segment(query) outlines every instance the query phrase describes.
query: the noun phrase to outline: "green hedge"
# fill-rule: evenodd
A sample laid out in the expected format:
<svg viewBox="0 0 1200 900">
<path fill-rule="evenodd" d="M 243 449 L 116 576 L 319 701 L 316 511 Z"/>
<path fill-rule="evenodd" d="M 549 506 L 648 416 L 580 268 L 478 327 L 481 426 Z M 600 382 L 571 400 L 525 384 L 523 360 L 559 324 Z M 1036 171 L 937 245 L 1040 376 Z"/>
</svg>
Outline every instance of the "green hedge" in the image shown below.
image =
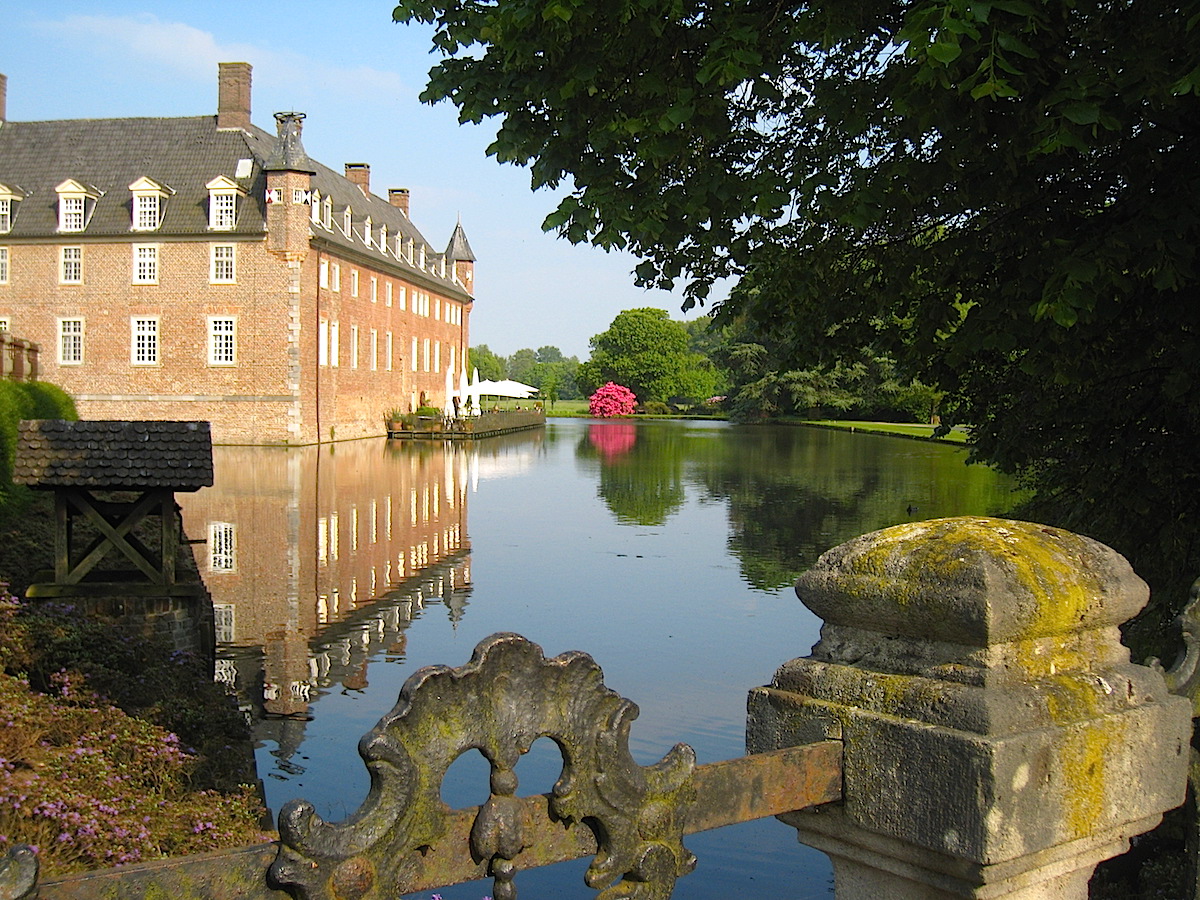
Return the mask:
<svg viewBox="0 0 1200 900">
<path fill-rule="evenodd" d="M 20 382 L 0 380 L 0 506 L 12 492 L 11 481 L 20 421 L 24 419 L 79 419 L 72 398 L 58 386 L 44 382 Z"/>
</svg>

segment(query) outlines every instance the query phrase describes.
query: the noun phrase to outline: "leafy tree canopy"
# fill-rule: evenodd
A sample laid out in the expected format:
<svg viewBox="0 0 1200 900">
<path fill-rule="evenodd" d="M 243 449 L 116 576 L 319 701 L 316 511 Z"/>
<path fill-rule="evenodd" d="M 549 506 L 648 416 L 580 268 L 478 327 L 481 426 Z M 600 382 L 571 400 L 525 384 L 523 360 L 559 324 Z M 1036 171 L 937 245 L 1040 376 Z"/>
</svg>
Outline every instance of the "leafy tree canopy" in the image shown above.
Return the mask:
<svg viewBox="0 0 1200 900">
<path fill-rule="evenodd" d="M 590 342 L 592 349 L 591 359 L 580 367 L 586 385 L 612 381 L 630 388 L 641 404 L 652 400 L 664 401 L 672 397 L 703 398 L 710 396 L 717 380 L 716 371 L 708 360 L 689 349 L 689 335 L 683 323 L 672 321 L 665 310 L 651 307 L 623 311 L 616 316 L 606 331 L 593 337 Z"/>
<path fill-rule="evenodd" d="M 533 186 L 572 186 L 544 224 L 574 241 L 628 249 L 645 259 L 636 270 L 641 282 L 665 287 L 684 277 L 690 301 L 703 301 L 716 278 L 741 277 L 719 314 L 770 336 L 798 369 L 872 347 L 944 391 L 974 430 L 977 455 L 1032 479 L 1055 520 L 1115 544 L 1153 583 L 1168 584 L 1176 599 L 1200 565 L 1200 384 L 1200 304 L 1196 253 L 1200 243 L 1200 38 L 1200 0 L 909 0 L 785 2 L 781 0 L 508 0 L 497 4 L 404 0 L 394 17 L 434 23 L 442 60 L 431 72 L 425 100 L 451 99 L 464 121 L 501 120 L 491 154 L 530 167 Z"/>
<path fill-rule="evenodd" d="M 507 376 L 507 371 L 505 361 L 494 353 L 485 343 L 469 348 L 469 360 L 472 367 L 478 370 L 480 379 L 496 381 L 504 380 Z"/>
</svg>

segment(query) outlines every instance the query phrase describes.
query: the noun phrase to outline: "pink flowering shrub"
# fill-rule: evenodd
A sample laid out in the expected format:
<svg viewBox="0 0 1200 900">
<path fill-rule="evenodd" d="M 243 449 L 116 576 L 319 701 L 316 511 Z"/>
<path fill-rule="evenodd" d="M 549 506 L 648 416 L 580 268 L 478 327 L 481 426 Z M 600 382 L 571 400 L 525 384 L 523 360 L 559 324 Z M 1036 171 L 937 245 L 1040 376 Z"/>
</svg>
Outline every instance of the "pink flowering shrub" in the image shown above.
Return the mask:
<svg viewBox="0 0 1200 900">
<path fill-rule="evenodd" d="M 596 391 L 589 399 L 589 414 L 596 417 L 610 417 L 631 415 L 635 412 L 637 398 L 632 391 L 625 387 L 610 381 Z"/>
</svg>

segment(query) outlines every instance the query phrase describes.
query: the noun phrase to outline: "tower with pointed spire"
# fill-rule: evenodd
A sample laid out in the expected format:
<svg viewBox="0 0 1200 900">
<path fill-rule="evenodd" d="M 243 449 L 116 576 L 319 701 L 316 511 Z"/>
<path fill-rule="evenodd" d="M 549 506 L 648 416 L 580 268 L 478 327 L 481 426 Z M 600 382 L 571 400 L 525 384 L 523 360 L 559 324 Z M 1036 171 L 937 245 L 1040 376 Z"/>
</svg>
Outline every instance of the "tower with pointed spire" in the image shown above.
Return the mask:
<svg viewBox="0 0 1200 900">
<path fill-rule="evenodd" d="M 471 248 L 459 217 L 444 255 L 447 260 L 451 263 L 455 280 L 464 286 L 468 293 L 474 296 L 474 287 L 473 283 L 475 256 Z"/>
</svg>

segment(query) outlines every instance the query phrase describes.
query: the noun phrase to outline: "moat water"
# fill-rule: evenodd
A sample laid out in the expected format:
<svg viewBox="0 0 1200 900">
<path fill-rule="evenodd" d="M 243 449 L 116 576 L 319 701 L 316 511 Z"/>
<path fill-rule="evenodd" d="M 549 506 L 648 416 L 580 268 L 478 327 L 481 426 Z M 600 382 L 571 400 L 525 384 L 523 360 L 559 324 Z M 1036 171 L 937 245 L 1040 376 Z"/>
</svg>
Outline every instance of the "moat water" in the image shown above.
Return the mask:
<svg viewBox="0 0 1200 900">
<path fill-rule="evenodd" d="M 540 644 L 548 656 L 578 648 L 602 666 L 607 686 L 641 707 L 629 744 L 638 763 L 654 763 L 678 741 L 692 745 L 701 764 L 743 755 L 746 691 L 769 682 L 777 665 L 807 653 L 818 637 L 819 621 L 797 601 L 790 584 L 821 552 L 857 535 L 908 520 L 1001 512 L 1012 503 L 1011 482 L 989 469 L 965 465 L 965 452 L 954 446 L 798 427 L 551 419 L 545 429 L 470 443 L 389 443 L 381 439 L 299 449 L 216 447 L 216 486 L 179 499 L 198 559 L 218 612 L 219 676 L 235 686 L 254 722 L 258 770 L 273 814 L 290 798 L 306 798 L 328 822 L 351 815 L 366 796 L 370 779 L 356 752 L 357 740 L 391 710 L 406 679 L 422 665 L 467 663 L 476 642 L 497 631 L 517 632 Z M 775 898 L 828 897 L 832 873 L 824 855 L 798 844 L 793 830 L 770 818 L 692 836 L 684 841 L 699 860 L 697 871 L 678 882 L 674 897 L 687 900 L 755 894 Z M 518 875 L 523 897 L 593 897 L 582 881 L 586 859 Z M 455 808 L 481 803 L 487 795 L 487 768 L 474 752 L 456 762 L 443 785 L 443 798 Z M 562 765 L 556 746 L 540 739 L 518 768 L 521 795 L 549 791 Z M 491 887 L 485 882 L 443 889 L 444 900 L 479 900 Z"/>
</svg>

